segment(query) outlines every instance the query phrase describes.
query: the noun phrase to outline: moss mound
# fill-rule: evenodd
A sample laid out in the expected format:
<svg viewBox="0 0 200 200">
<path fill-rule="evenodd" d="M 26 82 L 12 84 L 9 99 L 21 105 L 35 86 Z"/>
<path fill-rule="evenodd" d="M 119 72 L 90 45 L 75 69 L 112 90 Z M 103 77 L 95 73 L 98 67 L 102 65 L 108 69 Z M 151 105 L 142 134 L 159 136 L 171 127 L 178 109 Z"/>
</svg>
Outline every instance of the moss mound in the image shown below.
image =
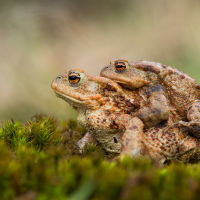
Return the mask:
<svg viewBox="0 0 200 200">
<path fill-rule="evenodd" d="M 84 130 L 73 121 L 63 122 L 59 124 L 54 118 L 40 115 L 35 115 L 26 125 L 12 120 L 1 126 L 0 133 L 0 199 L 33 200 L 33 199 L 44 200 L 59 199 L 80 200 L 109 200 L 113 199 L 117 200 L 142 199 L 164 199 L 197 199 L 200 194 L 200 164 L 190 165 L 184 165 L 180 163 L 174 163 L 163 168 L 159 168 L 147 160 L 143 159 L 139 159 L 133 160 L 128 157 L 124 157 L 117 161 L 110 161 L 111 155 L 107 155 L 99 146 L 91 144 L 85 147 L 84 154 L 80 154 L 76 143 L 84 134 Z"/>
</svg>

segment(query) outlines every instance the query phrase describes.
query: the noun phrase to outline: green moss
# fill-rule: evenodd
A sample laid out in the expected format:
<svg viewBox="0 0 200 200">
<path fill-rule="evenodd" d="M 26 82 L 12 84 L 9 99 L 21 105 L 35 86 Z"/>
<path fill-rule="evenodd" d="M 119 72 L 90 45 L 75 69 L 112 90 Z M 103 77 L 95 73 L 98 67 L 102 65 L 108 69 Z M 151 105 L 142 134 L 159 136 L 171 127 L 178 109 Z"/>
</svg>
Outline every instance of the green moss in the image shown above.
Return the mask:
<svg viewBox="0 0 200 200">
<path fill-rule="evenodd" d="M 8 121 L 6 125 L 3 125 L 1 129 L 0 130 L 0 139 L 5 141 L 11 149 L 16 150 L 20 145 L 32 146 L 37 150 L 39 151 L 44 150 L 51 146 L 58 144 L 61 139 L 62 138 L 58 136 L 58 131 L 56 130 L 57 126 L 57 122 L 54 118 L 50 117 L 51 118 L 45 117 L 41 117 L 41 119 L 39 115 L 36 115 L 34 120 L 29 121 L 27 125 L 21 124 L 20 122 Z"/>
<path fill-rule="evenodd" d="M 49 200 L 54 199 L 87 200 L 110 200 L 153 199 L 165 200 L 172 199 L 197 199 L 200 194 L 200 164 L 190 165 L 184 165 L 177 162 L 163 168 L 159 168 L 144 158 L 134 159 L 127 157 L 123 157 L 114 161 L 110 160 L 110 156 L 103 151 L 98 145 L 90 144 L 85 147 L 84 154 L 80 154 L 75 144 L 78 139 L 82 137 L 84 130 L 74 122 L 69 122 L 58 124 L 55 118 L 37 115 L 25 125 L 19 122 L 10 121 L 1 126 L 0 132 L 0 199 L 12 199 L 17 198 L 26 199 Z"/>
</svg>

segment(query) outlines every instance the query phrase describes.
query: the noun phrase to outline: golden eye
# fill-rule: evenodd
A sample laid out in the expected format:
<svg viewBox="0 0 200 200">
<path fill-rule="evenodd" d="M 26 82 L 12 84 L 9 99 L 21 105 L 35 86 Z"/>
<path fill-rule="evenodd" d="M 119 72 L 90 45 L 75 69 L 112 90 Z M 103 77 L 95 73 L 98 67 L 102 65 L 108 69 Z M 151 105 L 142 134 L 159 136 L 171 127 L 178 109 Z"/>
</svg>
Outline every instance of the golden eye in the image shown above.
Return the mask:
<svg viewBox="0 0 200 200">
<path fill-rule="evenodd" d="M 72 84 L 77 84 L 80 80 L 81 79 L 80 74 L 75 72 L 71 72 L 68 77 L 69 83 Z"/>
<path fill-rule="evenodd" d="M 125 70 L 126 68 L 126 64 L 124 62 L 120 61 L 119 61 L 115 63 L 115 67 L 118 72 L 121 72 Z"/>
</svg>

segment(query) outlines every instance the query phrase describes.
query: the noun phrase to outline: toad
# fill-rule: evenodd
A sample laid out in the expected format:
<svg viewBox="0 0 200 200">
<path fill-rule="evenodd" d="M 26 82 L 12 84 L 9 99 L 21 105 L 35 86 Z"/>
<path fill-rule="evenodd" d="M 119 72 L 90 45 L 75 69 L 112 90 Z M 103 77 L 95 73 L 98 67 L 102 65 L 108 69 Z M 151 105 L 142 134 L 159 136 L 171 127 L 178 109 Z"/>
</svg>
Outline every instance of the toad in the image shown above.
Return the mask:
<svg viewBox="0 0 200 200">
<path fill-rule="evenodd" d="M 143 98 L 136 92 L 123 89 L 115 82 L 109 79 L 103 77 L 89 76 L 83 70 L 76 69 L 72 70 L 68 70 L 64 75 L 59 76 L 52 82 L 51 86 L 57 97 L 61 98 L 70 104 L 78 113 L 77 121 L 89 132 L 86 135 L 84 139 L 94 141 L 92 137 L 108 152 L 119 153 L 122 155 L 127 154 L 133 157 L 145 156 L 157 162 L 162 163 L 192 148 L 198 147 L 198 139 L 185 135 L 179 128 L 175 128 L 172 130 L 164 131 L 165 127 L 175 122 L 178 115 L 170 114 L 169 120 L 159 126 L 150 128 L 143 130 L 144 124 L 139 118 L 131 116 L 130 113 L 138 111 L 143 103 Z"/>
<path fill-rule="evenodd" d="M 177 69 L 156 62 L 141 60 L 142 61 L 131 62 L 121 59 L 117 60 L 111 61 L 109 65 L 102 69 L 101 74 L 102 77 L 106 77 L 115 81 L 125 88 L 130 88 L 137 91 L 143 95 L 146 100 L 146 106 L 140 109 L 140 110 L 134 114 L 139 117 L 144 123 L 146 125 L 144 118 L 149 113 L 155 114 L 157 120 L 152 120 L 157 123 L 163 120 L 168 118 L 169 114 L 170 113 L 166 111 L 169 110 L 173 107 L 181 117 L 181 120 L 172 126 L 178 126 L 185 127 L 190 133 L 196 137 L 200 138 L 200 85 L 198 85 L 196 81 L 186 74 L 177 70 Z M 155 124 L 147 124 L 147 128 Z M 156 99 L 154 92 L 158 94 Z M 147 108 L 149 108 L 148 111 L 150 112 L 146 112 Z M 153 101 L 154 106 L 151 105 Z M 162 102 L 168 102 L 163 104 Z"/>
</svg>

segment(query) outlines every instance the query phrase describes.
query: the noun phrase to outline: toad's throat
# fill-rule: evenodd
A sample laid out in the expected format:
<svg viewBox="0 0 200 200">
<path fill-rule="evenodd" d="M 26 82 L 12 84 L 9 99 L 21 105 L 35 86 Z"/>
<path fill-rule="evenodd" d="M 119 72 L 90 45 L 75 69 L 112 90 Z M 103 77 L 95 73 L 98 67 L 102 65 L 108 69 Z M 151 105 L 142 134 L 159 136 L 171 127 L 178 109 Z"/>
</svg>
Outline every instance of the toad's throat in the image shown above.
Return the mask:
<svg viewBox="0 0 200 200">
<path fill-rule="evenodd" d="M 54 91 L 57 97 L 58 97 L 68 102 L 69 101 L 76 102 L 74 103 L 83 104 L 87 102 L 83 100 L 79 100 L 72 97 L 66 95 L 57 91 Z"/>
</svg>

